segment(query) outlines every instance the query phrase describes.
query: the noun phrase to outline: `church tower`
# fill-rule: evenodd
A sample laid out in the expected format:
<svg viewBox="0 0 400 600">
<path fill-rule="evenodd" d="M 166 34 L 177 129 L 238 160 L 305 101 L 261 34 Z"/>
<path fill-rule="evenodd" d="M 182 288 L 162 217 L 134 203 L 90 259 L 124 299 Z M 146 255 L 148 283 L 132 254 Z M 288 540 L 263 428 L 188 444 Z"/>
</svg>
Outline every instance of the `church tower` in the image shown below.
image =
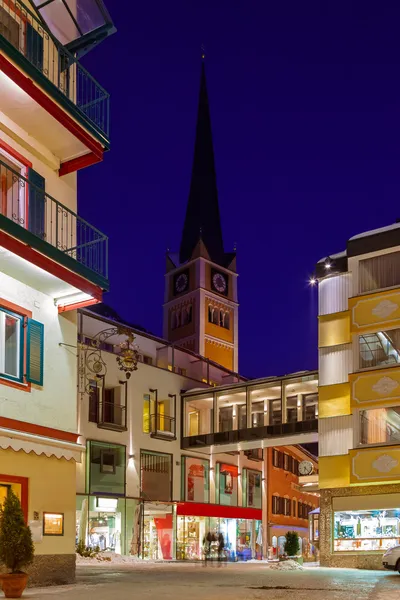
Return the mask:
<svg viewBox="0 0 400 600">
<path fill-rule="evenodd" d="M 202 64 L 197 124 L 191 182 L 179 254 L 167 253 L 167 259 L 165 283 L 164 324 L 164 337 L 175 344 L 189 349 L 233 371 L 238 372 L 238 313 L 236 252 L 226 253 L 224 249 L 217 188 L 210 114 L 206 82 L 204 60 Z"/>
</svg>

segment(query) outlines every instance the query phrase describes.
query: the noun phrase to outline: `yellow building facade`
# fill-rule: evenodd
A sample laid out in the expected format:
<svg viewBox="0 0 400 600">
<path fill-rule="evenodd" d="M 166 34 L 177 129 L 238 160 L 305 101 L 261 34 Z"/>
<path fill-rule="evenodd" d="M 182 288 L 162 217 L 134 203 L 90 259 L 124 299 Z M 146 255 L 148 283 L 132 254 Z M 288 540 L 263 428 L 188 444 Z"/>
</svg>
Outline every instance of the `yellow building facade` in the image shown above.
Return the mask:
<svg viewBox="0 0 400 600">
<path fill-rule="evenodd" d="M 327 566 L 381 568 L 382 555 L 389 547 L 400 544 L 400 227 L 395 225 L 356 236 L 348 241 L 346 251 L 323 259 L 317 265 L 319 285 L 319 481 L 321 496 L 320 535 L 321 564 Z"/>
</svg>

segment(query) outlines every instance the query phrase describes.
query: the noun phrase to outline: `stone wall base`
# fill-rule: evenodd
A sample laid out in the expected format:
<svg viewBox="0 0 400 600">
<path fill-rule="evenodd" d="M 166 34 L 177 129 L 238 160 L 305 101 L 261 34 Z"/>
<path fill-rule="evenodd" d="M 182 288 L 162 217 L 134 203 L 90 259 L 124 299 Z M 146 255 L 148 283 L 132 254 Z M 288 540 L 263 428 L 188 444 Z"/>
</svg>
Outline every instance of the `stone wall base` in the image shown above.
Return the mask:
<svg viewBox="0 0 400 600">
<path fill-rule="evenodd" d="M 27 571 L 29 575 L 28 587 L 70 584 L 75 582 L 76 558 L 76 554 L 59 554 L 57 555 L 35 555 L 34 561 Z"/>
<path fill-rule="evenodd" d="M 379 554 L 358 554 L 350 555 L 330 554 L 321 559 L 320 564 L 323 567 L 350 568 L 376 570 L 383 570 L 382 561 L 383 552 Z"/>
</svg>

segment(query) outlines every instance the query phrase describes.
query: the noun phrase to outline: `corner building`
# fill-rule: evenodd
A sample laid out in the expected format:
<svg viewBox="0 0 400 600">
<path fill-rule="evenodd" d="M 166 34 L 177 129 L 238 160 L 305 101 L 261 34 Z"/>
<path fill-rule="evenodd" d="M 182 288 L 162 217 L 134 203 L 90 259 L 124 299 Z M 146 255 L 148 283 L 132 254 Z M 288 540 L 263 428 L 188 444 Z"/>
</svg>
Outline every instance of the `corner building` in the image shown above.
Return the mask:
<svg viewBox="0 0 400 600">
<path fill-rule="evenodd" d="M 321 499 L 320 528 L 321 565 L 340 567 L 380 568 L 383 551 L 400 543 L 400 241 L 400 225 L 396 224 L 360 234 L 349 240 L 345 251 L 321 260 L 316 267 L 319 281 L 319 480 Z"/>
<path fill-rule="evenodd" d="M 12 489 L 20 499 L 25 518 L 31 529 L 35 547 L 35 559 L 30 569 L 31 583 L 71 583 L 75 577 L 75 496 L 76 464 L 81 461 L 84 448 L 78 443 L 76 397 L 77 369 L 77 307 L 100 302 L 108 285 L 107 260 L 107 237 L 95 227 L 81 218 L 77 211 L 77 170 L 101 160 L 108 147 L 109 96 L 79 62 L 79 56 L 88 51 L 97 38 L 97 31 L 80 22 L 80 1 L 68 2 L 69 13 L 62 2 L 39 2 L 0 0 L 0 397 L 0 503 Z M 111 32 L 112 25 L 104 8 L 102 33 Z"/>
</svg>

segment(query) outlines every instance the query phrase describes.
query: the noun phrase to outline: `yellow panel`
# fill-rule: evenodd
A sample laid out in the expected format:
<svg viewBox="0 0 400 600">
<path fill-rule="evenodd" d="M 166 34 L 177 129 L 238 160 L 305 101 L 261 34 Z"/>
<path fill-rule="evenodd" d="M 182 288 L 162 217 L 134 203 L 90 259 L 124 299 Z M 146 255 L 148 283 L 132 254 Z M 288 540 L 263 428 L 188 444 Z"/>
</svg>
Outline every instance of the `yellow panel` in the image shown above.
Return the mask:
<svg viewBox="0 0 400 600">
<path fill-rule="evenodd" d="M 382 330 L 386 328 L 400 327 L 400 291 L 391 291 L 387 292 L 381 292 L 349 299 L 349 306 L 351 313 L 351 329 L 352 333 L 356 333 Z"/>
<path fill-rule="evenodd" d="M 205 340 L 205 357 L 231 370 L 233 369 L 233 349 L 225 347 L 220 344 L 212 342 L 209 340 Z"/>
<path fill-rule="evenodd" d="M 378 407 L 384 405 L 391 405 L 400 403 L 400 366 L 393 368 L 355 373 L 350 375 L 351 391 L 351 403 L 352 407 L 362 408 L 367 407 Z"/>
<path fill-rule="evenodd" d="M 388 446 L 384 447 L 380 447 L 355 449 L 350 451 L 351 463 L 351 473 L 350 475 L 351 483 L 371 483 L 400 481 L 400 446 Z"/>
<path fill-rule="evenodd" d="M 0 449 L 0 459 L 1 471 L 4 476 L 11 475 L 29 478 L 28 489 L 28 520 L 33 520 L 33 512 L 39 512 L 40 516 L 45 512 L 64 513 L 64 536 L 44 536 L 42 542 L 37 544 L 35 548 L 35 554 L 75 554 L 76 518 L 76 465 L 73 460 L 59 459 L 42 455 L 38 456 L 34 453 L 27 454 L 22 450 L 18 452 Z"/>
<path fill-rule="evenodd" d="M 349 486 L 350 482 L 350 456 L 346 454 L 337 456 L 321 457 L 319 459 L 319 488 L 321 489 L 343 487 Z"/>
<path fill-rule="evenodd" d="M 319 347 L 333 346 L 352 342 L 351 341 L 350 324 L 350 311 L 345 311 L 343 312 L 321 316 L 319 318 Z"/>
<path fill-rule="evenodd" d="M 346 383 L 337 384 L 325 386 L 320 386 L 318 391 L 319 397 L 319 418 L 347 415 L 351 414 L 352 412 L 350 404 L 350 385 L 347 381 Z"/>
</svg>

